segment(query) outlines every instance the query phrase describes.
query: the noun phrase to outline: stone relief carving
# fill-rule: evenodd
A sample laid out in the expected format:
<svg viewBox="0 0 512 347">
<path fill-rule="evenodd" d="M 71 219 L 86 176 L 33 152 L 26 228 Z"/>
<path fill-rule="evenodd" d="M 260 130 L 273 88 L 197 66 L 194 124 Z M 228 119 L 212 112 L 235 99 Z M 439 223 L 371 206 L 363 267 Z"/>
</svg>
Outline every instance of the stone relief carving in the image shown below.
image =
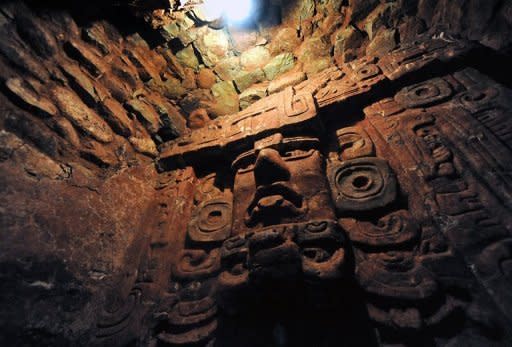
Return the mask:
<svg viewBox="0 0 512 347">
<path fill-rule="evenodd" d="M 396 197 L 396 179 L 385 161 L 374 158 L 360 158 L 345 161 L 331 166 L 328 173 L 333 193 L 333 198 L 339 213 L 354 211 L 366 211 L 378 208 L 384 207 L 394 201 Z"/>
<path fill-rule="evenodd" d="M 316 316 L 322 327 L 330 332 L 318 337 L 319 341 L 341 341 L 340 330 L 332 329 L 323 308 L 327 307 L 344 320 L 344 312 L 364 312 L 353 319 L 359 327 L 343 336 L 367 334 L 367 346 L 426 345 L 452 346 L 468 343 L 474 336 L 497 345 L 511 341 L 506 327 L 511 318 L 510 278 L 512 218 L 510 212 L 510 120 L 505 115 L 510 109 L 510 91 L 470 68 L 413 83 L 399 80 L 407 74 L 457 57 L 471 48 L 464 43 L 433 40 L 401 48 L 380 59 L 365 59 L 315 76 L 292 89 L 265 99 L 240 113 L 215 121 L 211 126 L 195 131 L 189 138 L 168 144 L 159 160 L 167 183 L 158 188 L 169 221 L 152 231 L 148 268 L 143 272 L 152 284 L 153 319 L 147 339 L 161 345 L 230 346 L 230 340 L 222 331 L 239 328 L 255 312 L 265 311 L 268 320 L 276 323 L 286 310 Z M 261 330 L 261 338 L 236 340 L 246 346 L 272 345 L 274 341 Z M 343 120 L 342 108 L 365 110 L 363 119 Z M 394 93 L 384 96 L 376 90 L 385 83 Z M 274 328 L 293 339 L 298 330 Z M 100 331 L 110 331 L 108 323 L 99 322 Z M 132 311 L 121 309 L 121 319 Z M 252 324 L 254 332 L 266 327 Z M 169 173 L 181 172 L 181 176 L 169 177 Z"/>
<path fill-rule="evenodd" d="M 188 227 L 188 235 L 191 240 L 199 242 L 211 242 L 224 240 L 231 235 L 232 211 L 232 202 L 223 198 L 216 198 L 204 202 L 199 206 Z"/>
<path fill-rule="evenodd" d="M 363 157 L 370 157 L 374 156 L 374 144 L 363 129 L 359 127 L 344 127 L 336 132 L 336 136 L 338 141 L 340 160 L 348 160 Z"/>
</svg>

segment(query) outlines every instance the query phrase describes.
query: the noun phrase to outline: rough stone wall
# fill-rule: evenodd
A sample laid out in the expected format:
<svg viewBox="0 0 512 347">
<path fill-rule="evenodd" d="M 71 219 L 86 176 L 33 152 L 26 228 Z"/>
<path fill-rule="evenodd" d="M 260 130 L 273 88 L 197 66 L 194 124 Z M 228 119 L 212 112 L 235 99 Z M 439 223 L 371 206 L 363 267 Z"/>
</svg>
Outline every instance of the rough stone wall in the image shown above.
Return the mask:
<svg viewBox="0 0 512 347">
<path fill-rule="evenodd" d="M 157 153 L 156 144 L 177 137 L 185 131 L 185 122 L 178 108 L 166 96 L 165 87 L 168 68 L 164 58 L 152 51 L 144 40 L 136 34 L 123 38 L 113 26 L 103 21 L 91 22 L 80 28 L 66 12 L 40 11 L 36 14 L 21 4 L 12 3 L 3 6 L 1 13 L 1 54 L 2 83 L 10 102 L 28 112 L 23 117 L 15 115 L 7 116 L 4 121 L 6 127 L 23 128 L 23 119 L 39 118 L 45 126 L 53 131 L 48 134 L 59 134 L 65 141 L 65 147 L 71 151 L 78 151 L 79 155 L 103 167 L 119 167 L 124 163 L 145 161 L 140 154 L 153 158 Z"/>
<path fill-rule="evenodd" d="M 160 92 L 166 68 L 165 61 L 149 49 L 145 41 L 137 35 L 122 37 L 112 25 L 99 21 L 79 27 L 67 12 L 59 10 L 33 10 L 20 3 L 2 3 L 0 10 L 0 192 L 0 320 L 2 324 L 0 345 L 67 345 L 81 341 L 83 334 L 97 321 L 97 305 L 103 305 L 102 295 L 127 261 L 128 248 L 141 234 L 144 213 L 154 193 L 155 169 L 151 158 L 157 154 L 156 143 L 179 135 L 185 128 L 185 121 L 175 105 Z"/>
<path fill-rule="evenodd" d="M 495 49 L 506 49 L 510 44 L 512 2 L 506 1 L 460 0 L 456 1 L 414 0 L 381 1 L 377 0 L 325 0 L 321 1 L 305 0 L 260 0 L 262 9 L 258 18 L 251 28 L 225 27 L 217 30 L 195 22 L 183 12 L 171 12 L 162 8 L 145 14 L 146 19 L 165 41 L 158 49 L 173 65 L 176 77 L 167 81 L 173 87 L 170 97 L 175 98 L 188 115 L 198 108 L 205 108 L 211 117 L 230 114 L 247 107 L 258 99 L 277 92 L 290 85 L 298 84 L 309 76 L 335 64 L 339 66 L 365 55 L 381 56 L 403 42 L 414 40 L 417 35 L 428 32 L 431 36 L 458 37 L 475 40 Z"/>
<path fill-rule="evenodd" d="M 103 295 L 126 264 L 129 245 L 141 236 L 142 212 L 146 210 L 153 194 L 152 182 L 155 170 L 149 166 L 122 170 L 112 177 L 104 179 L 97 178 L 95 173 L 75 162 L 64 163 L 54 160 L 12 134 L 1 131 L 1 156 L 0 241 L 0 320 L 2 324 L 0 342 L 3 346 L 20 345 L 62 346 L 78 343 L 97 320 L 97 313 L 103 304 Z"/>
</svg>

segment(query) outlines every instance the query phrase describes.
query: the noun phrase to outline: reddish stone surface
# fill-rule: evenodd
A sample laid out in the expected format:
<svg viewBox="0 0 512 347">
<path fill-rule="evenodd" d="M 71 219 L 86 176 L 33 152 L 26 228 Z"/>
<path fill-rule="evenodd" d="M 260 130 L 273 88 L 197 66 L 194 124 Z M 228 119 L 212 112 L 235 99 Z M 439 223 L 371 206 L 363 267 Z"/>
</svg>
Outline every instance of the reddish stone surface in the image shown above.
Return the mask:
<svg viewBox="0 0 512 347">
<path fill-rule="evenodd" d="M 338 69 L 330 69 L 290 89 L 259 101 L 243 112 L 228 117 L 182 140 L 166 145 L 160 156 L 161 167 L 173 171 L 173 165 L 185 165 L 201 174 L 181 252 L 174 269 L 177 292 L 176 305 L 169 317 L 184 315 L 181 319 L 169 318 L 157 330 L 157 339 L 172 345 L 191 342 L 260 346 L 276 340 L 265 333 L 276 329 L 296 345 L 337 345 L 341 340 L 372 347 L 391 343 L 443 345 L 468 343 L 505 345 L 511 340 L 506 328 L 510 316 L 507 270 L 498 271 L 497 254 L 507 254 L 512 225 L 507 210 L 507 176 L 488 175 L 488 166 L 505 168 L 509 152 L 510 122 L 505 118 L 510 91 L 466 64 L 478 55 L 476 47 L 463 41 L 426 40 L 398 48 L 380 58 L 363 58 Z M 344 327 L 330 328 L 327 316 L 319 315 L 325 305 L 336 312 Z M 313 315 L 322 322 L 316 330 L 301 331 L 296 324 L 307 321 L 304 315 Z M 344 116 L 343 110 L 365 110 L 362 118 Z M 368 313 L 347 322 L 346 313 L 360 310 Z M 188 297 L 187 283 L 196 283 L 194 301 Z M 204 307 L 191 318 L 182 307 Z M 252 322 L 252 318 L 261 316 L 272 322 L 269 326 Z M 231 329 L 245 330 L 245 335 L 230 334 Z M 482 324 L 494 331 L 488 334 L 478 327 Z M 261 331 L 257 339 L 247 337 L 254 331 Z M 315 104 L 297 102 L 314 97 Z M 215 158 L 222 159 L 226 164 L 215 164 Z M 359 298 L 348 303 L 346 297 Z"/>
<path fill-rule="evenodd" d="M 283 1 L 289 12 L 278 14 L 281 5 L 268 6 L 266 18 L 245 43 L 231 41 L 222 21 L 202 23 L 177 2 L 171 1 L 172 10 L 164 11 L 159 2 L 124 2 L 152 27 L 143 29 L 134 20 L 129 34 L 106 21 L 74 13 L 78 25 L 63 8 L 48 12 L 18 4 L 2 5 L 0 13 L 0 65 L 2 89 L 0 96 L 0 306 L 0 345 L 157 346 L 507 346 L 511 344 L 512 298 L 510 294 L 512 253 L 511 182 L 512 133 L 509 58 L 450 34 L 479 36 L 472 24 L 501 27 L 500 34 L 482 33 L 493 45 L 506 44 L 508 4 L 492 2 L 492 11 L 477 2 L 351 1 Z M 262 98 L 249 105 L 245 97 L 258 91 Z M 165 37 L 163 44 L 146 36 L 148 31 Z M 111 6 L 108 1 L 97 8 L 96 15 Z M 194 58 L 186 67 L 180 65 L 185 57 Z M 282 20 L 287 26 L 264 27 Z M 418 37 L 433 22 L 437 27 Z M 290 42 L 275 42 L 289 36 Z"/>
</svg>

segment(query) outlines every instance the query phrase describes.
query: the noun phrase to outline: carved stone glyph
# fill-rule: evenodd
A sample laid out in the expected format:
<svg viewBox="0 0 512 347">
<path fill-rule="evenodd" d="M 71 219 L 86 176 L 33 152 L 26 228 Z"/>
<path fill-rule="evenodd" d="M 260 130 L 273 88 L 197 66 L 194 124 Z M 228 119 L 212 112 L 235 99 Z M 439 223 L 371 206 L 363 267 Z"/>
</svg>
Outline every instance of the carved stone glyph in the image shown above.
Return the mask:
<svg viewBox="0 0 512 347">
<path fill-rule="evenodd" d="M 375 158 L 364 158 L 345 161 L 340 164 L 329 166 L 329 177 L 333 193 L 333 198 L 339 213 L 354 211 L 366 211 L 384 207 L 395 200 L 397 192 L 397 187 L 396 179 L 386 162 Z"/>
</svg>

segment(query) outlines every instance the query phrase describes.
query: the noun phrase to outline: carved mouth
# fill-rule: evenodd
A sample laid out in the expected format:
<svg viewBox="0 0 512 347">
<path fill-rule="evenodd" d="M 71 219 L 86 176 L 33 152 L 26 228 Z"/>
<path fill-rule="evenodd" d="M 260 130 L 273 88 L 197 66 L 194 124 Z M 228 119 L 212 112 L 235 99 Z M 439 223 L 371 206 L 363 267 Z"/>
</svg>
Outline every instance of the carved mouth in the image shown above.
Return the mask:
<svg viewBox="0 0 512 347">
<path fill-rule="evenodd" d="M 303 201 L 302 196 L 289 186 L 280 182 L 258 187 L 251 203 L 248 208 L 248 216 L 246 219 L 246 225 L 250 227 L 254 226 L 260 222 L 266 222 L 270 225 L 275 223 L 284 217 L 291 217 L 303 214 L 306 208 L 302 207 Z"/>
</svg>

